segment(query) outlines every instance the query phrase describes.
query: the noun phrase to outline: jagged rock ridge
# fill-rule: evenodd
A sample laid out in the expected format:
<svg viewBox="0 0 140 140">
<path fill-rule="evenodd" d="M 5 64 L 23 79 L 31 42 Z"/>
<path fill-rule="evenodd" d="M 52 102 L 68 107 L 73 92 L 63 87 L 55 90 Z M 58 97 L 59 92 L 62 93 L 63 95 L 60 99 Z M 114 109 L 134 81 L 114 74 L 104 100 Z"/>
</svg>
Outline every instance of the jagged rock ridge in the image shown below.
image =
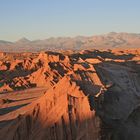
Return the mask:
<svg viewBox="0 0 140 140">
<path fill-rule="evenodd" d="M 119 139 L 127 140 L 131 139 L 138 140 L 139 136 L 139 125 L 139 97 L 140 91 L 139 87 L 140 81 L 139 73 L 140 67 L 140 51 L 133 49 L 131 50 L 85 50 L 78 52 L 69 52 L 69 51 L 61 53 L 53 52 L 27 53 L 23 54 L 18 53 L 14 54 L 10 53 L 1 53 L 0 63 L 1 67 L 0 72 L 1 77 L 0 82 L 0 91 L 4 94 L 1 94 L 0 99 L 0 139 L 11 140 L 34 140 L 32 139 L 41 140 L 49 139 L 62 140 L 113 140 L 121 140 Z"/>
</svg>

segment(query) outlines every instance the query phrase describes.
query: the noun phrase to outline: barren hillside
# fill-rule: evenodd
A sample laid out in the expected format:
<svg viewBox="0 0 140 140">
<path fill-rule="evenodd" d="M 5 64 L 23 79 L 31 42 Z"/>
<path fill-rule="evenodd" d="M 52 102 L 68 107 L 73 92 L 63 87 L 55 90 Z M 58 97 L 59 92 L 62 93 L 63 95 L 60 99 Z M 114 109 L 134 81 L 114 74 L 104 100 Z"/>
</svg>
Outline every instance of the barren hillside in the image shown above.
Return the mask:
<svg viewBox="0 0 140 140">
<path fill-rule="evenodd" d="M 116 49 L 110 50 L 89 50 L 75 51 L 51 52 L 53 51 L 30 53 L 7 53 L 1 52 L 0 55 L 0 130 L 0 140 L 60 140 L 135 140 L 139 140 L 140 136 L 140 122 L 139 118 L 140 98 L 140 49 Z M 28 43 L 30 41 L 23 39 L 17 43 L 24 42 Z"/>
<path fill-rule="evenodd" d="M 74 50 L 93 49 L 97 48 L 99 49 L 103 49 L 108 48 L 112 49 L 117 48 L 139 48 L 140 44 L 140 34 L 128 33 L 118 33 L 112 32 L 107 34 L 101 35 L 96 35 L 88 37 L 81 36 L 73 37 L 66 37 L 50 38 L 42 40 L 35 40 L 31 41 L 25 38 L 22 38 L 17 41 L 13 42 L 6 41 L 0 40 L 0 51 L 13 52 L 30 52 L 47 51 L 51 50 L 55 51 L 66 50 Z"/>
</svg>

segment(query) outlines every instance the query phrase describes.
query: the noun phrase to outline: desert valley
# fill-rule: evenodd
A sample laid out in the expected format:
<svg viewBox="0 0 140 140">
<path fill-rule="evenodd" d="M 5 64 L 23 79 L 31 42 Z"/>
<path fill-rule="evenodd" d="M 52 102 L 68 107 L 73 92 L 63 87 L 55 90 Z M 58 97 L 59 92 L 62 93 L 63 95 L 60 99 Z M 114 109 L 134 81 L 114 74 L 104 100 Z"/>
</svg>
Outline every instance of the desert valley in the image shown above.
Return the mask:
<svg viewBox="0 0 140 140">
<path fill-rule="evenodd" d="M 140 20 L 139 16 L 140 10 L 140 0 L 10 0 L 3 0 L 0 4 L 0 96 L 0 140 L 140 140 Z"/>
<path fill-rule="evenodd" d="M 105 36 L 96 37 L 96 39 L 86 38 L 81 37 L 74 39 L 60 39 L 60 41 L 53 39 L 50 44 L 48 40 L 43 41 L 48 43 L 48 44 L 44 43 L 41 48 L 38 40 L 34 46 L 34 43 L 24 39 L 17 43 L 9 43 L 1 40 L 0 47 L 1 50 L 0 55 L 0 140 L 133 140 L 139 140 L 140 136 L 140 52 L 140 48 L 138 48 L 140 41 L 140 36 L 133 34 L 123 34 L 111 33 Z M 77 43 L 82 44 L 78 49 Z M 95 42 L 95 47 L 91 47 Z M 49 45 L 53 49 L 48 48 Z"/>
</svg>

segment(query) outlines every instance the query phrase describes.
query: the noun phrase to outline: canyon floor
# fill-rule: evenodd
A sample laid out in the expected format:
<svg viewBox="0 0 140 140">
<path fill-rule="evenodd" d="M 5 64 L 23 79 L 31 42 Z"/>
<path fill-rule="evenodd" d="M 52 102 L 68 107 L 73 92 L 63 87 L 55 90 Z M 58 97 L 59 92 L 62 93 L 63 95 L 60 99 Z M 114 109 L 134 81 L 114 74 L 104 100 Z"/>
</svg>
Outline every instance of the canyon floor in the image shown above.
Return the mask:
<svg viewBox="0 0 140 140">
<path fill-rule="evenodd" d="M 30 53 L 31 52 L 21 53 L 0 52 L 0 140 L 139 140 L 140 138 L 140 49 L 119 49 L 93 50 L 72 51 L 68 50 L 55 52 L 51 51 Z"/>
</svg>

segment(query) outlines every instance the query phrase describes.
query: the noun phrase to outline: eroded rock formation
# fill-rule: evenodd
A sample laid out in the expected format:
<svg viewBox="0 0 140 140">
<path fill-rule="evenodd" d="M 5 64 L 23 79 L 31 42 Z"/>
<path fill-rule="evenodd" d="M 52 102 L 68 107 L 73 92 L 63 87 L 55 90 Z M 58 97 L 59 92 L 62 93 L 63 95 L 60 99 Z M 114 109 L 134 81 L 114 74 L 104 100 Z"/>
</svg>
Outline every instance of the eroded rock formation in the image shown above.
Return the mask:
<svg viewBox="0 0 140 140">
<path fill-rule="evenodd" d="M 6 53 L 0 57 L 0 92 L 3 93 L 0 97 L 0 139 L 11 140 L 80 140 L 127 140 L 131 139 L 135 140 L 139 140 L 140 120 L 139 122 L 140 87 L 139 89 L 140 81 L 140 72 L 139 74 L 140 66 L 140 55 L 139 50 L 106 50 L 102 51 L 96 50 L 86 50 L 79 52 L 66 52 L 60 53 L 52 52 L 30 53 L 18 54 Z"/>
</svg>

